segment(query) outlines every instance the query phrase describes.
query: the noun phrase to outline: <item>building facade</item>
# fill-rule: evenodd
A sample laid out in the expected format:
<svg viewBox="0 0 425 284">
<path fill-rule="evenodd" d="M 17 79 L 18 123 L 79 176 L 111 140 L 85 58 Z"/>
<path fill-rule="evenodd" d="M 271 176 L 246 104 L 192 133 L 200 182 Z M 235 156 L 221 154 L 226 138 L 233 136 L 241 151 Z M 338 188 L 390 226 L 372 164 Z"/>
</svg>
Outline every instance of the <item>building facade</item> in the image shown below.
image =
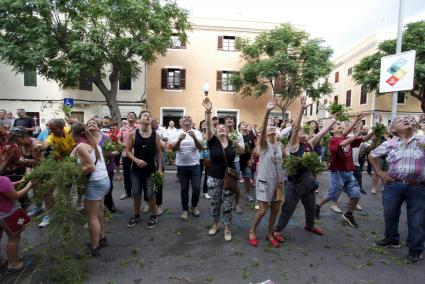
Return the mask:
<svg viewBox="0 0 425 284">
<path fill-rule="evenodd" d="M 188 32 L 188 43 L 182 43 L 176 38 L 172 41 L 172 46 L 164 57 L 159 57 L 154 63 L 147 66 L 147 107 L 162 124 L 167 125 L 170 120 L 176 121 L 185 114 L 189 114 L 197 124 L 204 119 L 204 110 L 202 106 L 202 101 L 205 95 L 204 90 L 205 82 L 209 87 L 208 95 L 213 103 L 213 116 L 218 116 L 220 120 L 229 115 L 235 117 L 237 123 L 244 121 L 251 123 L 261 124 L 267 102 L 271 96 L 271 91 L 258 98 L 243 98 L 235 93 L 234 89 L 229 79 L 233 72 L 237 72 L 244 64 L 236 43 L 239 37 L 253 39 L 260 33 L 272 29 L 279 24 L 270 23 L 215 19 L 209 19 L 191 18 L 192 30 Z M 281 113 L 277 108 L 272 115 L 282 117 Z M 296 104 L 292 104 L 288 110 L 289 117 Z"/>
<path fill-rule="evenodd" d="M 330 103 L 337 102 L 346 106 L 351 117 L 360 112 L 367 114 L 364 120 L 365 124 L 371 127 L 380 120 L 387 125 L 391 122 L 391 116 L 392 94 L 388 94 L 376 95 L 376 93 L 369 93 L 361 86 L 356 84 L 352 76 L 354 66 L 359 63 L 362 58 L 374 54 L 378 49 L 378 45 L 385 40 L 396 37 L 391 33 L 377 33 L 362 41 L 347 52 L 334 60 L 334 67 L 328 79 L 332 83 L 333 91 L 330 95 L 322 97 L 319 101 L 310 101 L 311 104 L 304 114 L 304 121 L 313 120 L 324 121 L 329 118 L 329 113 L 325 110 Z M 402 96 L 399 93 L 397 115 L 411 115 L 417 118 L 422 114 L 419 100 L 410 96 Z"/>
<path fill-rule="evenodd" d="M 106 103 L 104 97 L 97 88 L 90 81 L 80 81 L 77 88 L 63 88 L 55 82 L 46 80 L 42 77 L 34 70 L 28 70 L 23 73 L 16 74 L 9 65 L 0 64 L 0 108 L 12 112 L 16 117 L 16 110 L 19 108 L 24 108 L 29 116 L 35 118 L 40 126 L 44 126 L 49 119 L 55 117 L 63 117 L 63 113 L 59 110 L 65 99 L 72 99 L 74 103 L 72 110 L 72 115 L 84 122 L 95 115 L 102 117 L 111 115 Z M 146 75 L 144 64 L 142 64 L 143 70 L 139 79 L 121 78 L 117 98 L 121 112 L 125 115 L 127 112 L 132 111 L 139 113 L 144 106 L 141 102 L 146 97 L 146 86 L 145 81 Z M 105 79 L 105 85 L 109 88 L 109 81 Z"/>
</svg>

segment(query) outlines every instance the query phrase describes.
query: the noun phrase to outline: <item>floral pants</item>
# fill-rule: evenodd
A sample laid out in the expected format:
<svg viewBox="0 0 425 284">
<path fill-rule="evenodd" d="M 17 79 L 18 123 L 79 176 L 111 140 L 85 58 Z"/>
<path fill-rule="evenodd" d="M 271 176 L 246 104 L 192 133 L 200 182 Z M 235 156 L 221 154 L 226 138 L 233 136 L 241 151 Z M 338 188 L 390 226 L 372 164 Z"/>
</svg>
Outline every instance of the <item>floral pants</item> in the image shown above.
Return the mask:
<svg viewBox="0 0 425 284">
<path fill-rule="evenodd" d="M 219 179 L 208 176 L 207 181 L 208 192 L 211 197 L 211 211 L 213 220 L 217 222 L 220 221 L 221 209 L 223 207 L 223 218 L 222 218 L 224 225 L 230 225 L 232 218 L 232 212 L 234 205 L 234 196 L 233 192 L 223 189 L 224 179 Z"/>
</svg>

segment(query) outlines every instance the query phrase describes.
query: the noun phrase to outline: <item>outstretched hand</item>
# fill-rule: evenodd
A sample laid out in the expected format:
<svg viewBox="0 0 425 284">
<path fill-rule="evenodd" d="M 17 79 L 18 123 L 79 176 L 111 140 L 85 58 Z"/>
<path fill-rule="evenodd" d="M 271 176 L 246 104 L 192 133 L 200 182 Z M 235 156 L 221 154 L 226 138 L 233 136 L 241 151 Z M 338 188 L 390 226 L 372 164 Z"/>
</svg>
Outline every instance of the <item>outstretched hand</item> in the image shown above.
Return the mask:
<svg viewBox="0 0 425 284">
<path fill-rule="evenodd" d="M 308 106 L 306 102 L 306 96 L 300 96 L 300 102 L 303 110 L 307 109 Z"/>
<path fill-rule="evenodd" d="M 275 99 L 274 97 L 270 99 L 266 107 L 267 110 L 271 110 L 275 108 L 277 105 L 276 97 Z"/>
<path fill-rule="evenodd" d="M 205 97 L 203 101 L 202 100 L 202 105 L 203 105 L 206 111 L 211 111 L 212 107 L 212 104 L 209 98 L 210 97 Z"/>
</svg>

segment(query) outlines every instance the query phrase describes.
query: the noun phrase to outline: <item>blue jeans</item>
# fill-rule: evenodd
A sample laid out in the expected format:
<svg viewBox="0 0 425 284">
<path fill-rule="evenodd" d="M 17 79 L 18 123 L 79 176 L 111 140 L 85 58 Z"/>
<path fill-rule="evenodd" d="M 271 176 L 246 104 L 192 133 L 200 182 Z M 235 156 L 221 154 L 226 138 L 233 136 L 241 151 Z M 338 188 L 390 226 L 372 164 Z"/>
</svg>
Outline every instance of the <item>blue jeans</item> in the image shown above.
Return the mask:
<svg viewBox="0 0 425 284">
<path fill-rule="evenodd" d="M 177 173 L 180 180 L 181 190 L 181 199 L 183 211 L 188 211 L 189 207 L 188 208 L 189 200 L 189 181 L 192 186 L 192 194 L 191 203 L 192 207 L 196 207 L 199 201 L 200 191 L 200 183 L 201 177 L 200 164 L 192 166 L 177 166 Z"/>
<path fill-rule="evenodd" d="M 391 183 L 387 183 L 384 188 L 383 197 L 385 228 L 385 236 L 387 239 L 399 241 L 400 237 L 398 229 L 402 203 L 406 202 L 408 229 L 408 235 L 406 243 L 410 251 L 421 252 L 424 250 L 425 233 L 425 186 L 417 185 L 408 185 L 401 182 L 395 182 Z"/>
</svg>

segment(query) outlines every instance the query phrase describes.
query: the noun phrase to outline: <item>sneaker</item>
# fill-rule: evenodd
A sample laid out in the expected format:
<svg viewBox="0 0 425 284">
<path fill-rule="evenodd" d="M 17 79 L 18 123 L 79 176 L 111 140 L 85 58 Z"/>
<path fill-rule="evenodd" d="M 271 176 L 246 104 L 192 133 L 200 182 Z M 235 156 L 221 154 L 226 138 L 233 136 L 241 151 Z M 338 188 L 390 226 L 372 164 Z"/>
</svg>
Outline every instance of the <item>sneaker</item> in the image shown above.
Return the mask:
<svg viewBox="0 0 425 284">
<path fill-rule="evenodd" d="M 105 236 L 103 239 L 102 237 L 99 241 L 99 247 L 102 248 L 106 247 L 107 245 L 107 240 Z"/>
<path fill-rule="evenodd" d="M 163 211 L 161 207 L 159 205 L 157 208 L 156 216 L 161 216 L 163 213 Z"/>
<path fill-rule="evenodd" d="M 242 212 L 242 210 L 239 204 L 238 203 L 235 207 L 235 210 L 237 214 L 241 214 Z"/>
<path fill-rule="evenodd" d="M 249 202 L 254 202 L 254 198 L 250 195 L 248 195 L 247 198 Z"/>
<path fill-rule="evenodd" d="M 137 223 L 139 220 L 139 218 L 133 217 L 131 217 L 127 225 L 129 228 L 134 227 Z"/>
<path fill-rule="evenodd" d="M 224 235 L 224 239 L 226 242 L 230 242 L 232 240 L 232 236 L 230 230 L 225 230 Z"/>
<path fill-rule="evenodd" d="M 358 203 L 355 208 L 355 210 L 360 211 L 364 210 L 363 209 Z"/>
<path fill-rule="evenodd" d="M 93 258 L 101 256 L 100 255 L 100 246 L 98 246 L 98 247 L 94 249 L 92 248 L 89 249 L 89 256 L 90 254 Z"/>
<path fill-rule="evenodd" d="M 372 194 L 376 194 L 377 192 L 376 193 L 376 188 L 372 188 L 371 191 Z"/>
<path fill-rule="evenodd" d="M 259 210 L 260 206 L 259 208 L 259 204 L 256 204 L 254 207 L 255 210 Z"/>
<path fill-rule="evenodd" d="M 215 235 L 218 231 L 219 229 L 219 225 L 214 223 L 209 230 L 209 235 L 211 236 Z"/>
<path fill-rule="evenodd" d="M 314 211 L 315 217 L 315 219 L 320 219 L 320 211 L 321 207 L 318 205 L 316 205 L 315 208 L 315 213 Z"/>
<path fill-rule="evenodd" d="M 31 217 L 38 215 L 43 212 L 43 209 L 40 207 L 34 207 L 34 208 L 28 211 L 27 214 L 30 218 Z"/>
<path fill-rule="evenodd" d="M 49 217 L 50 216 L 46 215 L 42 218 L 42 222 L 39 224 L 39 228 L 44 228 L 48 226 L 49 224 Z"/>
<path fill-rule="evenodd" d="M 131 196 L 126 193 L 124 193 L 124 194 L 120 196 L 120 200 L 124 200 L 130 198 Z"/>
<path fill-rule="evenodd" d="M 385 238 L 381 240 L 375 242 L 375 245 L 379 247 L 385 247 L 400 248 L 401 246 L 398 240 L 392 240 Z"/>
<path fill-rule="evenodd" d="M 205 198 L 206 199 L 211 199 L 211 196 L 207 193 L 206 192 L 204 196 Z"/>
<path fill-rule="evenodd" d="M 183 211 L 180 217 L 182 220 L 187 220 L 188 218 L 188 211 Z"/>
<path fill-rule="evenodd" d="M 157 224 L 157 220 L 156 216 L 151 216 L 146 227 L 147 229 L 151 229 L 152 228 Z"/>
<path fill-rule="evenodd" d="M 333 212 L 340 214 L 342 213 L 342 211 L 338 206 L 337 204 L 332 204 L 330 207 Z"/>
<path fill-rule="evenodd" d="M 411 251 L 409 249 L 409 253 L 408 253 L 405 258 L 405 262 L 408 264 L 420 264 L 421 262 L 422 257 L 422 253 L 421 252 L 417 252 Z"/>
<path fill-rule="evenodd" d="M 149 205 L 147 205 L 143 208 L 143 212 L 142 210 L 143 214 L 145 214 L 149 213 L 150 210 Z"/>
<path fill-rule="evenodd" d="M 354 228 L 357 228 L 358 226 L 358 225 L 355 220 L 352 214 L 353 213 L 346 212 L 348 213 L 343 214 L 342 216 L 345 221 L 347 221 L 348 224 Z"/>
<path fill-rule="evenodd" d="M 361 194 L 366 195 L 367 194 L 365 190 L 362 188 L 360 190 Z"/>
<path fill-rule="evenodd" d="M 196 207 L 192 207 L 192 212 L 193 216 L 198 217 L 200 216 L 200 210 Z"/>
</svg>

